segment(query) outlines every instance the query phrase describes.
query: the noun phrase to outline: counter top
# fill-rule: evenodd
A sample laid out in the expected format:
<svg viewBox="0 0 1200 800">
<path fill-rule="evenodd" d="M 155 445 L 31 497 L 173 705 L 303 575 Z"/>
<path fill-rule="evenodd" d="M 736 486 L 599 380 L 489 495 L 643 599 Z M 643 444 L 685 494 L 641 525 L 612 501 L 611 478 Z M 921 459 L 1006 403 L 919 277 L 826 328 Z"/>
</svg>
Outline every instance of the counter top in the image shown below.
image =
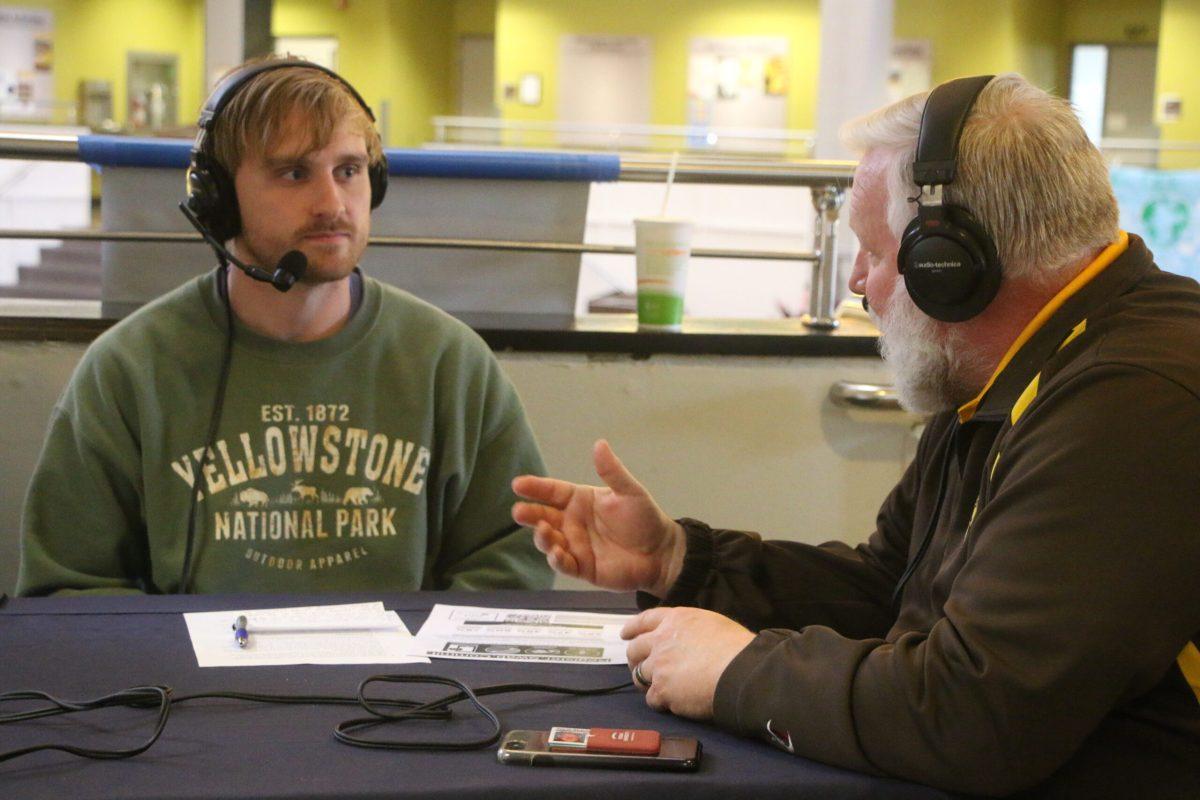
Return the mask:
<svg viewBox="0 0 1200 800">
<path fill-rule="evenodd" d="M 568 315 L 463 312 L 454 315 L 475 329 L 494 351 L 611 353 L 645 357 L 662 354 L 767 356 L 877 356 L 877 331 L 868 319 L 847 315 L 835 331 L 816 331 L 806 328 L 799 319 L 686 319 L 680 332 L 639 331 L 634 314 L 607 314 L 576 317 Z M 0 340 L 34 342 L 89 342 L 118 321 L 102 315 L 99 301 L 44 301 L 0 300 Z"/>
</svg>

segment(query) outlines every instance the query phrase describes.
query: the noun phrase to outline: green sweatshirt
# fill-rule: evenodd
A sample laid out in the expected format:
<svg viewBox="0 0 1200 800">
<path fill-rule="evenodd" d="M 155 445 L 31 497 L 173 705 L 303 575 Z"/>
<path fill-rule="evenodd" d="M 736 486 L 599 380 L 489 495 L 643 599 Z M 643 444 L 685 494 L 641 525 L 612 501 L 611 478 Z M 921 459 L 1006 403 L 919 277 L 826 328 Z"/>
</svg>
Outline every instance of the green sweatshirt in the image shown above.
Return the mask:
<svg viewBox="0 0 1200 800">
<path fill-rule="evenodd" d="M 202 474 L 203 497 L 197 502 L 192 590 L 199 592 L 299 592 L 365 590 L 545 588 L 551 575 L 527 532 L 512 525 L 510 480 L 514 475 L 545 470 L 516 392 L 483 342 L 465 324 L 402 291 L 365 277 L 361 305 L 343 330 L 324 340 L 298 344 L 268 339 L 235 322 L 235 342 L 220 426 Z M 188 283 L 133 314 L 97 339 L 87 351 L 51 416 L 49 434 L 27 494 L 18 592 L 35 595 L 64 590 L 175 592 L 180 588 L 194 470 L 204 453 L 225 341 L 226 315 L 213 272 Z"/>
</svg>

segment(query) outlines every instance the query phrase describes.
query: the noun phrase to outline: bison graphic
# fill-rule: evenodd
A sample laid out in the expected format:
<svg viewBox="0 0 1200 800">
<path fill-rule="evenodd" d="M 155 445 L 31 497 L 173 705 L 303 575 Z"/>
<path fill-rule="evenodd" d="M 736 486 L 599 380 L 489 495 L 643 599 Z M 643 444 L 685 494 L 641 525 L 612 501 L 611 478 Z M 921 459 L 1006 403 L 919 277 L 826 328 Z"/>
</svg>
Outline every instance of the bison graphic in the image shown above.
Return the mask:
<svg viewBox="0 0 1200 800">
<path fill-rule="evenodd" d="M 236 496 L 239 501 L 251 507 L 265 507 L 269 501 L 269 496 L 264 492 L 260 490 L 252 488 L 247 488 L 239 492 Z"/>
</svg>

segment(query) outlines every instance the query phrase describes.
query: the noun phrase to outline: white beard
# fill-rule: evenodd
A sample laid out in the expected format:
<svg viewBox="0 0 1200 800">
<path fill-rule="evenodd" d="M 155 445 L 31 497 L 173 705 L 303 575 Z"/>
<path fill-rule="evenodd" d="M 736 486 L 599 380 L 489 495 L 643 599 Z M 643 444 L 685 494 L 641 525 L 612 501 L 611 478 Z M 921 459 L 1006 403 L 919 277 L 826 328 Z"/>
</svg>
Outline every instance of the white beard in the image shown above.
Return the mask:
<svg viewBox="0 0 1200 800">
<path fill-rule="evenodd" d="M 917 414 L 931 414 L 955 408 L 970 397 L 963 397 L 962 382 L 967 373 L 965 369 L 970 358 L 969 349 L 953 327 L 943 331 L 936 321 L 918 309 L 908 294 L 902 277 L 897 277 L 889 300 L 887 319 L 883 319 L 872 309 L 869 314 L 881 332 L 880 347 L 881 355 L 894 372 L 896 390 L 903 407 Z"/>
</svg>

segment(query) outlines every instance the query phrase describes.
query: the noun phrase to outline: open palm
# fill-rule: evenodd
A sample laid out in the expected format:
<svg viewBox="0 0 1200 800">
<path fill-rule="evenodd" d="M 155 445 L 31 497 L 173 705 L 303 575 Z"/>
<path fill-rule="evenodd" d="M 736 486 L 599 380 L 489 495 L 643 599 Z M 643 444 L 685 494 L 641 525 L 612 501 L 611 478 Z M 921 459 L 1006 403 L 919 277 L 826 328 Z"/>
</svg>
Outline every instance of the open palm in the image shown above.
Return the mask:
<svg viewBox="0 0 1200 800">
<path fill-rule="evenodd" d="M 594 451 L 595 467 L 605 486 L 587 486 L 549 478 L 522 476 L 513 481 L 514 492 L 532 502 L 518 502 L 513 509 L 514 520 L 535 529 L 534 540 L 553 568 L 564 574 L 584 579 L 600 587 L 617 590 L 641 589 L 661 595 L 673 580 L 675 563 L 681 559 L 683 533 L 677 524 L 667 517 L 640 483 L 632 476 L 604 441 L 597 442 Z"/>
</svg>

